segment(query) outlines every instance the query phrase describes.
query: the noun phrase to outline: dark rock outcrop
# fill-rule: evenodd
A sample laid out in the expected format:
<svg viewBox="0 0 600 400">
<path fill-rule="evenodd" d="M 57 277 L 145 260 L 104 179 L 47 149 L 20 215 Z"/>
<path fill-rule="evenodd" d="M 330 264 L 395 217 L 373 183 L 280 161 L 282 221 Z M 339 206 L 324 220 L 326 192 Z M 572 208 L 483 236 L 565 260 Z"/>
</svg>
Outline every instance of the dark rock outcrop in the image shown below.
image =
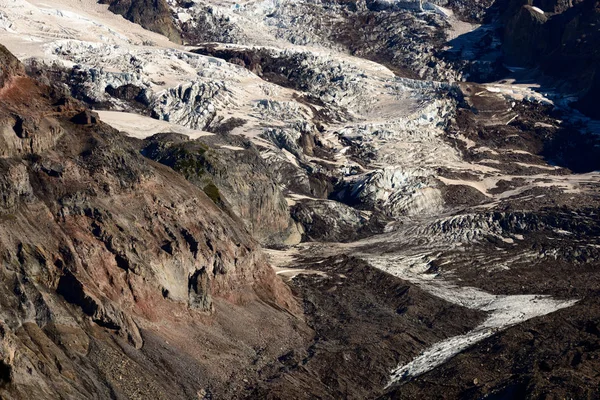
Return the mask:
<svg viewBox="0 0 600 400">
<path fill-rule="evenodd" d="M 170 7 L 165 0 L 99 0 L 103 4 L 109 4 L 109 10 L 116 14 L 119 14 L 131 21 L 138 24 L 147 29 L 161 34 L 167 37 L 172 41 L 176 43 L 181 43 L 181 36 L 177 28 L 172 19 Z"/>
<path fill-rule="evenodd" d="M 71 118 L 71 122 L 81 125 L 90 125 L 97 124 L 99 121 L 99 117 L 97 113 L 88 110 L 84 110 L 73 117 Z"/>
<path fill-rule="evenodd" d="M 537 62 L 540 55 L 548 51 L 552 45 L 548 42 L 549 33 L 548 28 L 545 24 L 548 20 L 547 16 L 529 5 L 523 5 L 513 17 L 508 20 L 505 29 L 503 48 L 505 53 L 505 62 L 510 65 L 527 66 L 532 66 Z"/>
<path fill-rule="evenodd" d="M 331 200 L 304 200 L 292 207 L 292 217 L 303 226 L 306 238 L 319 241 L 334 241 L 341 242 L 354 240 L 359 236 L 359 232 L 367 222 L 367 218 L 361 214 L 361 212 L 344 204 Z"/>
<path fill-rule="evenodd" d="M 596 0 L 586 0 L 572 5 L 562 2 L 512 2 L 502 8 L 501 19 L 505 21 L 503 49 L 507 63 L 518 66 L 537 67 L 544 73 L 563 83 L 564 90 L 579 95 L 579 101 L 574 105 L 587 115 L 596 118 L 600 115 L 595 101 L 600 93 L 599 75 L 600 57 L 600 31 L 596 28 L 600 23 L 600 3 Z"/>
<path fill-rule="evenodd" d="M 6 47 L 0 44 L 0 89 L 5 88 L 10 82 L 13 77 L 23 76 L 25 71 L 23 66 L 15 56 L 11 53 L 10 53 Z"/>
</svg>

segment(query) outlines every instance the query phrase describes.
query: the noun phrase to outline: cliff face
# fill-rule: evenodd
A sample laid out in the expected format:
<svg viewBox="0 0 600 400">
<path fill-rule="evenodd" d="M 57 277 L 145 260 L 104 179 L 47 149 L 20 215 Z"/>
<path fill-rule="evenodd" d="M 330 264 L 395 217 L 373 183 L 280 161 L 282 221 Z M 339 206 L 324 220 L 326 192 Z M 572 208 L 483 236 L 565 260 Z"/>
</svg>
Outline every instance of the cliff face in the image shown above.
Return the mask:
<svg viewBox="0 0 600 400">
<path fill-rule="evenodd" d="M 144 27 L 149 30 L 162 34 L 175 43 L 181 43 L 181 38 L 180 34 L 172 20 L 170 7 L 165 0 L 100 0 L 99 3 L 104 4 L 109 4 L 109 10 L 116 14 L 120 14 L 125 18 Z"/>
<path fill-rule="evenodd" d="M 99 121 L 97 115 L 65 95 L 31 80 L 5 48 L 1 48 L 0 123 L 2 150 L 0 161 L 0 260 L 0 360 L 0 398 L 29 398 L 150 397 L 154 398 L 193 397 L 198 392 L 233 390 L 244 377 L 230 378 L 233 369 L 261 367 L 257 351 L 274 358 L 295 343 L 302 342 L 307 331 L 302 322 L 291 315 L 299 310 L 288 288 L 273 274 L 258 246 L 243 227 L 215 205 L 203 191 L 172 170 L 143 158 L 126 137 Z M 260 332 L 247 332 L 247 324 L 268 327 Z M 237 362 L 217 363 L 217 358 L 233 358 Z"/>
<path fill-rule="evenodd" d="M 142 152 L 145 156 L 164 164 L 180 172 L 191 182 L 202 189 L 222 208 L 229 211 L 233 218 L 240 218 L 240 224 L 245 225 L 254 238 L 267 245 L 279 246 L 288 241 L 299 241 L 300 235 L 290 216 L 287 203 L 278 185 L 271 175 L 266 164 L 255 147 L 249 141 L 222 133 L 199 140 L 189 140 L 185 135 L 167 134 L 159 134 L 145 140 Z"/>
<path fill-rule="evenodd" d="M 600 36 L 597 26 L 600 22 L 600 3 L 596 0 L 586 0 L 581 2 L 541 1 L 514 1 L 502 6 L 503 10 L 502 18 L 505 22 L 503 51 L 505 55 L 505 61 L 510 65 L 533 67 L 539 67 L 543 73 L 567 83 L 569 91 L 579 93 L 580 100 L 576 105 L 581 111 L 595 118 L 600 117 L 598 107 L 594 107 L 595 99 L 599 94 Z"/>
</svg>

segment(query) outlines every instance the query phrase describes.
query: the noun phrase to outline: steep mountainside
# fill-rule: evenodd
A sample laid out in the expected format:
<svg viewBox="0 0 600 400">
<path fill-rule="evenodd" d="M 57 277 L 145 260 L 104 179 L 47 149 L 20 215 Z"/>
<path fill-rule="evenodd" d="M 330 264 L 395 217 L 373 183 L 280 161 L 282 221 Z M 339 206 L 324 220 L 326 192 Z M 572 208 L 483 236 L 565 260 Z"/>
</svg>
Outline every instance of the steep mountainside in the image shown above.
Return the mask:
<svg viewBox="0 0 600 400">
<path fill-rule="evenodd" d="M 0 391 L 3 398 L 145 397 L 161 398 L 192 396 L 200 389 L 235 387 L 237 380 L 229 377 L 245 365 L 259 367 L 253 350 L 260 347 L 265 355 L 277 356 L 306 339 L 298 306 L 287 287 L 275 275 L 252 238 L 200 190 L 169 169 L 145 160 L 123 136 L 98 120 L 98 116 L 68 96 L 27 78 L 18 61 L 2 46 L 3 73 L 0 100 L 2 127 L 2 204 L 0 229 L 2 262 L 2 292 L 1 301 L 3 386 Z M 236 362 L 215 366 L 212 357 L 232 357 Z M 244 325 L 271 327 L 254 334 L 240 328 Z M 191 368 L 195 375 L 181 380 L 182 372 L 187 377 Z M 163 367 L 154 364 L 160 358 Z"/>
<path fill-rule="evenodd" d="M 408 283 L 359 264 L 369 279 L 353 281 L 348 287 L 365 308 L 378 307 L 383 316 L 378 322 L 369 318 L 342 329 L 338 325 L 345 317 L 332 308 L 328 311 L 336 322 L 322 321 L 302 296 L 303 307 L 274 272 L 236 213 L 257 225 L 248 226 L 256 235 L 269 230 L 263 226 L 266 218 L 273 218 L 272 211 L 259 209 L 260 204 L 273 204 L 271 197 L 256 201 L 260 215 L 246 214 L 242 200 L 244 181 L 273 188 L 271 181 L 243 169 L 264 165 L 253 149 L 243 150 L 244 142 L 225 136 L 194 143 L 175 134 L 156 135 L 144 141 L 128 138 L 99 120 L 99 116 L 58 87 L 45 85 L 28 76 L 20 62 L 2 46 L 2 82 L 0 104 L 2 119 L 2 208 L 0 230 L 2 249 L 1 344 L 1 397 L 10 399 L 49 398 L 207 398 L 255 397 L 262 389 L 262 379 L 308 361 L 316 368 L 304 382 L 321 382 L 317 390 L 329 397 L 330 358 L 314 348 L 319 343 L 336 339 L 316 332 L 326 329 L 350 338 L 356 329 L 381 331 L 392 321 L 398 330 L 382 339 L 391 343 L 402 341 L 408 328 L 419 338 L 401 352 L 392 347 L 366 348 L 374 362 L 384 355 L 390 366 L 414 356 L 423 346 L 472 327 L 482 316 L 424 293 Z M 346 383 L 346 387 L 363 387 L 366 381 L 386 382 L 387 367 L 383 366 Z M 397 293 L 393 299 L 371 297 L 382 281 Z M 461 314 L 462 322 L 434 316 L 446 312 Z M 414 322 L 414 315 L 431 320 L 426 326 Z M 221 165 L 238 159 L 238 169 Z M 166 164 L 172 168 L 147 160 L 142 154 Z M 424 309 L 411 305 L 423 302 L 430 305 Z M 39 79 L 48 81 L 47 76 L 36 70 Z M 245 189 L 251 199 L 256 191 Z M 285 213 L 284 226 L 291 218 Z M 360 370 L 360 362 L 351 367 Z M 405 311 L 397 312 L 400 303 Z"/>
</svg>

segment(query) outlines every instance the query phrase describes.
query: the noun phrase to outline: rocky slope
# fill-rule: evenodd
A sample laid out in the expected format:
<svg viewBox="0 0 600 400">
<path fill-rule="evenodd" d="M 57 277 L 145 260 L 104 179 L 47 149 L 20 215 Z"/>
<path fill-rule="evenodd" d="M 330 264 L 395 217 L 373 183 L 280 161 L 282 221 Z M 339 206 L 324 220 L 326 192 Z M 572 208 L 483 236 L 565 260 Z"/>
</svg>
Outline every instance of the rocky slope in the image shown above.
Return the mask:
<svg viewBox="0 0 600 400">
<path fill-rule="evenodd" d="M 141 152 L 147 157 L 169 166 L 182 174 L 187 179 L 203 189 L 206 194 L 225 210 L 230 210 L 233 217 L 241 219 L 252 235 L 262 243 L 270 245 L 280 245 L 287 241 L 299 241 L 300 233 L 295 223 L 291 220 L 287 203 L 278 185 L 269 173 L 268 169 L 255 147 L 250 142 L 241 140 L 237 137 L 222 134 L 191 142 L 186 135 L 159 135 L 147 138 Z"/>
<path fill-rule="evenodd" d="M 279 387 L 284 398 L 315 381 L 321 382 L 318 391 L 331 397 L 329 365 L 334 361 L 318 348 L 323 338 L 335 346 L 331 331 L 356 340 L 354 329 L 377 332 L 392 321 L 399 327 L 392 337 L 384 336 L 389 348 L 366 348 L 374 363 L 385 353 L 392 365 L 415 354 L 423 345 L 471 327 L 481 315 L 460 309 L 363 264 L 342 260 L 343 265 L 327 271 L 327 288 L 346 273 L 353 277 L 348 289 L 355 292 L 357 304 L 369 301 L 382 310 L 378 326 L 373 319 L 358 320 L 340 332 L 337 323 L 321 321 L 308 305 L 313 295 L 319 309 L 334 307 L 330 300 L 320 298 L 321 289 L 311 283 L 298 293 L 305 303 L 305 315 L 315 319 L 306 326 L 295 298 L 267 264 L 263 254 L 236 218 L 240 208 L 221 203 L 206 186 L 203 191 L 185 179 L 200 185 L 201 171 L 190 167 L 190 159 L 177 155 L 178 164 L 169 163 L 172 147 L 187 143 L 179 136 L 154 136 L 145 143 L 130 140 L 99 120 L 98 115 L 68 96 L 32 80 L 5 48 L 1 48 L 7 67 L 0 96 L 4 125 L 5 153 L 2 160 L 3 202 L 1 232 L 3 254 L 2 285 L 2 382 L 0 389 L 3 398 L 148 398 L 202 398 L 261 397 L 265 377 L 282 375 L 281 367 L 295 370 L 308 362 L 315 371 L 297 378 L 303 384 Z M 340 393 L 374 379 L 383 384 L 388 374 L 383 363 L 374 371 L 349 381 Z M 184 146 L 206 170 L 216 168 L 211 162 L 225 162 L 224 152 L 210 155 Z M 400 353 L 393 344 L 406 338 L 405 328 L 418 338 Z M 394 298 L 372 297 L 381 284 L 389 285 Z M 138 149 L 179 171 L 145 160 Z M 242 179 L 248 175 L 232 168 L 222 172 Z M 463 317 L 459 325 L 446 313 L 459 313 Z M 432 312 L 426 325 L 415 321 Z M 350 367 L 359 371 L 361 362 L 354 362 Z M 413 309 L 412 303 L 428 303 Z"/>
<path fill-rule="evenodd" d="M 0 390 L 3 398 L 140 397 L 191 397 L 201 390 L 232 390 L 242 378 L 231 380 L 230 375 L 244 365 L 259 367 L 254 349 L 276 356 L 306 339 L 296 300 L 268 266 L 255 241 L 200 190 L 169 169 L 145 160 L 119 133 L 99 121 L 97 115 L 66 95 L 39 84 L 25 75 L 18 61 L 2 46 L 3 78 L 0 94 L 3 148 L 2 161 L 2 295 L 1 299 L 3 384 Z M 270 326 L 269 333 L 250 334 L 227 323 L 232 317 L 242 324 Z M 218 358 L 233 357 L 237 361 L 216 366 L 210 359 L 218 354 Z M 193 367 L 196 372 L 190 381 L 179 376 Z M 164 369 L 152 362 L 161 358 Z"/>
</svg>

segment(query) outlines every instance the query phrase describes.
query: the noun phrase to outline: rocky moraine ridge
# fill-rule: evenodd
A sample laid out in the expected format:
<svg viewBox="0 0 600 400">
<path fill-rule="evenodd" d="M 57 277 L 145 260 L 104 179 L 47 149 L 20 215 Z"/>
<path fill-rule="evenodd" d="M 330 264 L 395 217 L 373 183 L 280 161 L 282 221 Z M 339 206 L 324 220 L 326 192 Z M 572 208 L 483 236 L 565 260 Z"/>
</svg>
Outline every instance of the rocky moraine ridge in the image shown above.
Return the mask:
<svg viewBox="0 0 600 400">
<path fill-rule="evenodd" d="M 0 399 L 156 398 L 161 399 L 407 399 L 600 398 L 600 149 L 597 98 L 600 2 L 596 1 L 518 0 L 353 1 L 57 0 L 0 0 L 0 334 Z"/>
</svg>

